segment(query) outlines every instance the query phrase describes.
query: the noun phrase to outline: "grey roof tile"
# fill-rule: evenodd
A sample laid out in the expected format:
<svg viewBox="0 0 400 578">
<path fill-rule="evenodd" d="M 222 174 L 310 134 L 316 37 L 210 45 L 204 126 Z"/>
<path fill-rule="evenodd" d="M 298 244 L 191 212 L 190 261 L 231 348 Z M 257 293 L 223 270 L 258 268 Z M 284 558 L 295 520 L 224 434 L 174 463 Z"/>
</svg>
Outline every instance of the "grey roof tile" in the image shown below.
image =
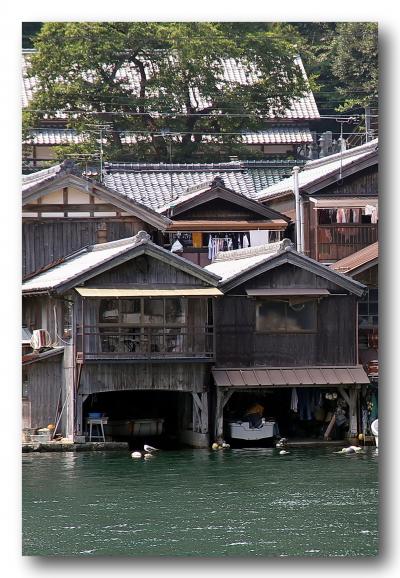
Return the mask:
<svg viewBox="0 0 400 578">
<path fill-rule="evenodd" d="M 164 164 L 120 163 L 106 163 L 106 168 L 104 176 L 104 183 L 108 188 L 124 193 L 129 197 L 157 211 L 177 198 L 187 193 L 192 186 L 209 183 L 218 175 L 224 180 L 225 186 L 250 198 L 255 198 L 259 190 L 267 186 L 278 182 L 291 174 L 295 162 L 244 161 L 240 162 L 213 164 L 176 164 L 168 165 Z"/>
<path fill-rule="evenodd" d="M 319 113 L 312 91 L 297 99 L 293 99 L 292 104 L 282 115 L 278 116 L 282 118 L 302 120 L 319 119 Z M 223 80 L 234 83 L 239 83 L 244 85 L 253 84 L 256 80 L 259 73 L 255 70 L 253 74 L 246 74 L 241 63 L 232 59 L 222 60 L 223 68 Z M 34 93 L 37 89 L 37 80 L 29 75 L 29 61 L 32 51 L 24 51 L 22 57 L 22 101 L 23 107 L 27 107 Z M 138 74 L 135 68 L 129 64 L 125 64 L 117 74 L 115 78 L 125 80 L 127 88 L 133 90 L 137 90 L 139 86 L 139 79 Z M 202 107 L 206 106 L 207 102 L 202 98 L 197 88 L 195 91 L 195 97 Z M 296 62 L 300 68 L 305 79 L 308 79 L 301 59 L 298 55 Z M 192 96 L 193 104 L 197 104 L 193 96 Z M 62 114 L 58 113 L 57 116 L 62 119 Z M 271 118 L 277 117 L 271 113 Z"/>
</svg>

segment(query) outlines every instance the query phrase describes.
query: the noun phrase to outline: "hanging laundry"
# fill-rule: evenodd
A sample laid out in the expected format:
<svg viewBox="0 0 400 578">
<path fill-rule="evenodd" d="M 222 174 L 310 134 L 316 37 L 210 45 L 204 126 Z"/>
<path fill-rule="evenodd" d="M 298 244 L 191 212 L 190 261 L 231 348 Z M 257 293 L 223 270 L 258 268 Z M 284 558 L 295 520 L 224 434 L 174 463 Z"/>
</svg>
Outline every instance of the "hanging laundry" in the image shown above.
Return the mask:
<svg viewBox="0 0 400 578">
<path fill-rule="evenodd" d="M 338 210 L 337 208 L 337 223 L 345 223 L 347 222 L 346 217 L 346 213 L 344 209 L 343 208 L 339 208 Z"/>
<path fill-rule="evenodd" d="M 213 256 L 213 241 L 211 233 L 209 236 L 208 247 L 208 259 L 211 260 L 212 260 Z"/>
<path fill-rule="evenodd" d="M 266 244 L 268 242 L 268 238 L 266 232 L 267 231 L 259 230 L 253 230 L 255 231 L 250 231 L 250 243 L 252 247 Z"/>
<path fill-rule="evenodd" d="M 178 239 L 176 239 L 171 248 L 171 252 L 175 253 L 179 253 L 183 252 L 183 246 Z"/>
<path fill-rule="evenodd" d="M 202 233 L 200 232 L 193 232 L 192 235 L 192 246 L 195 248 L 201 248 L 202 246 Z"/>
<path fill-rule="evenodd" d="M 358 208 L 354 209 L 352 209 L 352 217 L 353 223 L 359 223 L 360 221 L 361 210 Z"/>
</svg>

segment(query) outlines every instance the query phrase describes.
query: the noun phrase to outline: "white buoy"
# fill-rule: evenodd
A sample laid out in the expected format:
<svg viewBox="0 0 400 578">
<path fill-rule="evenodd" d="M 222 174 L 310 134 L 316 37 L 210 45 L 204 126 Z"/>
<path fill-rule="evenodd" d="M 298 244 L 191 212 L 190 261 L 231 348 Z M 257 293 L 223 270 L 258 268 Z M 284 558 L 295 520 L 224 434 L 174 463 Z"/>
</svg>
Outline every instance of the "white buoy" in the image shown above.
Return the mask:
<svg viewBox="0 0 400 578">
<path fill-rule="evenodd" d="M 144 444 L 144 451 L 147 452 L 151 454 L 153 452 L 159 451 L 158 448 L 155 448 L 149 445 Z"/>
<path fill-rule="evenodd" d="M 285 450 L 281 450 L 279 453 L 279 455 L 285 455 L 291 453 Z"/>
<path fill-rule="evenodd" d="M 135 451 L 131 453 L 131 457 L 135 459 L 140 458 L 142 458 L 142 453 L 138 451 Z"/>
<path fill-rule="evenodd" d="M 346 448 L 341 448 L 343 449 L 339 452 L 336 453 L 347 453 L 345 454 L 354 453 L 358 453 L 364 450 L 363 449 L 361 446 L 350 446 Z"/>
</svg>

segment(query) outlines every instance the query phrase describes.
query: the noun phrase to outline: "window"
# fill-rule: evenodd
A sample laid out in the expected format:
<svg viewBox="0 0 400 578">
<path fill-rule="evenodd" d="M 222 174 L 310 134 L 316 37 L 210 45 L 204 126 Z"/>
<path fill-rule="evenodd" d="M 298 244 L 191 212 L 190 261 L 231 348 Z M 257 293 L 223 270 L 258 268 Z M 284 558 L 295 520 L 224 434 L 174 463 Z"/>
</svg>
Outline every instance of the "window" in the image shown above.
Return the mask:
<svg viewBox="0 0 400 578">
<path fill-rule="evenodd" d="M 358 310 L 359 318 L 359 324 L 360 328 L 378 328 L 378 288 L 369 288 L 365 295 L 359 302 Z"/>
<path fill-rule="evenodd" d="M 164 351 L 171 352 L 182 352 L 186 346 L 187 334 L 186 324 L 187 320 L 187 300 L 183 298 L 139 298 L 135 299 L 101 299 L 99 310 L 99 321 L 101 325 L 100 332 L 102 336 L 102 352 L 116 352 L 160 352 Z"/>
<path fill-rule="evenodd" d="M 314 300 L 310 301 L 288 300 L 260 300 L 256 301 L 256 332 L 286 333 L 315 332 L 317 329 L 317 302 Z"/>
<path fill-rule="evenodd" d="M 72 335 L 73 311 L 73 305 L 71 301 L 67 300 L 63 300 L 62 303 L 63 327 L 63 339 L 70 339 Z"/>
</svg>

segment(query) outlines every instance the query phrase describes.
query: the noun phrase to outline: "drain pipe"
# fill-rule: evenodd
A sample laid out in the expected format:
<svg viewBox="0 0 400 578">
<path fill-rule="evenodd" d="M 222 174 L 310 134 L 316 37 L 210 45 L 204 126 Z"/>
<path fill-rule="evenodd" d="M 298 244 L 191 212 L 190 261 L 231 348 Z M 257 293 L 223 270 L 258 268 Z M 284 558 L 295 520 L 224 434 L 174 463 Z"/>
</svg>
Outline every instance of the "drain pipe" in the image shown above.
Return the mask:
<svg viewBox="0 0 400 578">
<path fill-rule="evenodd" d="M 298 252 L 302 252 L 302 219 L 304 223 L 304 213 L 300 197 L 299 190 L 299 185 L 298 174 L 300 169 L 296 165 L 293 169 L 293 191 L 295 198 L 296 220 L 295 224 L 296 234 L 296 249 Z M 303 214 L 303 220 L 302 217 L 302 212 Z"/>
</svg>

